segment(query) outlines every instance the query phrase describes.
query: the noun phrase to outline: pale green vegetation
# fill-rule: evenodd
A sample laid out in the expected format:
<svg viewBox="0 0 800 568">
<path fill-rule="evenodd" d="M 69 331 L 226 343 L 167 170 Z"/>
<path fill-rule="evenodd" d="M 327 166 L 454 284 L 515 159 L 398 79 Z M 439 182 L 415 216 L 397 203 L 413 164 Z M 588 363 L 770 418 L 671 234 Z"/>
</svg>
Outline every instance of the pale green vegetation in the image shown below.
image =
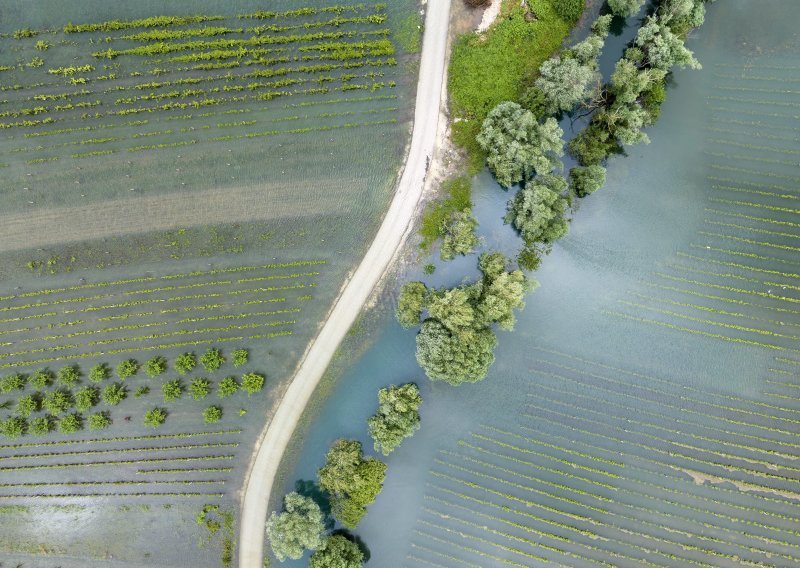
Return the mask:
<svg viewBox="0 0 800 568">
<path fill-rule="evenodd" d="M 182 375 L 189 373 L 194 370 L 197 364 L 197 360 L 196 355 L 192 352 L 188 352 L 178 356 L 175 362 L 174 366 L 176 370 Z"/>
<path fill-rule="evenodd" d="M 361 568 L 364 556 L 358 545 L 345 537 L 341 535 L 332 535 L 327 537 L 317 551 L 310 557 L 309 564 L 309 568 Z"/>
<path fill-rule="evenodd" d="M 221 420 L 223 413 L 222 408 L 218 406 L 210 406 L 203 410 L 203 420 L 205 424 L 211 424 L 219 422 Z"/>
<path fill-rule="evenodd" d="M 139 368 L 139 364 L 136 360 L 132 359 L 128 359 L 119 363 L 116 369 L 116 373 L 119 379 L 124 380 L 129 377 L 134 376 L 138 372 Z"/>
<path fill-rule="evenodd" d="M 645 3 L 645 0 L 608 0 L 609 5 L 614 15 L 625 17 L 631 16 L 637 13 Z"/>
<path fill-rule="evenodd" d="M 210 348 L 200 357 L 200 363 L 206 371 L 213 372 L 217 370 L 225 363 L 225 359 L 219 349 L 215 348 Z"/>
<path fill-rule="evenodd" d="M 321 547 L 323 542 L 322 536 L 325 530 L 324 516 L 318 504 L 311 498 L 293 492 L 284 496 L 284 507 L 281 513 L 273 512 L 267 522 L 266 531 L 273 553 L 278 560 L 282 562 L 288 558 L 293 559 L 299 559 L 306 550 L 315 550 Z"/>
<path fill-rule="evenodd" d="M 412 383 L 399 386 L 392 386 L 382 389 L 378 393 L 379 407 L 377 413 L 368 419 L 369 432 L 374 441 L 374 450 L 384 455 L 388 455 L 401 444 L 404 439 L 413 435 L 420 426 L 420 416 L 418 410 L 422 402 L 418 387 Z"/>
<path fill-rule="evenodd" d="M 155 356 L 148 360 L 145 366 L 145 373 L 151 378 L 157 377 L 164 373 L 167 369 L 167 361 L 166 357 L 160 356 Z"/>
<path fill-rule="evenodd" d="M 458 177 L 446 181 L 441 185 L 441 190 L 447 197 L 431 202 L 426 207 L 422 217 L 420 233 L 423 238 L 420 247 L 424 250 L 429 249 L 437 240 L 442 239 L 442 245 L 440 253 L 442 259 L 449 260 L 460 254 L 470 254 L 479 242 L 475 234 L 477 222 L 471 212 L 471 180 L 466 177 Z"/>
<path fill-rule="evenodd" d="M 167 416 L 167 412 L 162 408 L 154 408 L 147 411 L 144 416 L 144 423 L 145 425 L 153 428 L 157 428 L 163 424 L 166 420 Z"/>
<path fill-rule="evenodd" d="M 318 472 L 320 486 L 331 495 L 332 514 L 345 527 L 354 529 L 366 513 L 366 507 L 376 499 L 382 488 L 386 470 L 386 464 L 375 458 L 364 459 L 360 442 L 351 440 L 339 440 L 332 445 L 326 456 L 326 463 Z"/>
<path fill-rule="evenodd" d="M 263 389 L 265 382 L 265 378 L 263 375 L 256 373 L 246 373 L 242 375 L 241 384 L 241 389 L 245 391 L 249 396 L 261 391 Z"/>
</svg>

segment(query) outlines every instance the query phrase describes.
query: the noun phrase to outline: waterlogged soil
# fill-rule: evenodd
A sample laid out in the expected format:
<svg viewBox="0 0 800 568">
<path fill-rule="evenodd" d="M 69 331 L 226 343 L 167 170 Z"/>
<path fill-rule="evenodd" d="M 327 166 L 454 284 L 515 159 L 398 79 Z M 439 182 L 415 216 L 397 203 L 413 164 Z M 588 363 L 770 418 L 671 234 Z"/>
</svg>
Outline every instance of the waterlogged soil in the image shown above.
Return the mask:
<svg viewBox="0 0 800 568">
<path fill-rule="evenodd" d="M 240 346 L 250 350 L 249 365 L 234 369 L 229 361 L 213 375 L 199 369 L 182 379 L 185 387 L 193 377 L 208 376 L 216 386 L 222 378 L 252 371 L 268 377 L 262 393 L 193 401 L 187 392 L 179 401 L 164 403 L 160 383 L 178 377 L 172 368 L 162 377 L 148 379 L 142 371 L 125 381 L 129 396 L 118 406 L 92 409 L 110 411 L 113 423 L 109 430 L 72 435 L 50 434 L 42 442 L 69 442 L 99 438 L 125 438 L 111 441 L 40 445 L 30 434 L 0 447 L 0 548 L 3 561 L 45 566 L 219 566 L 224 535 L 236 543 L 238 535 L 221 532 L 212 539 L 194 519 L 206 502 L 237 514 L 240 488 L 255 444 L 294 367 L 348 274 L 366 249 L 389 201 L 411 127 L 417 55 L 403 50 L 399 37 L 418 7 L 414 0 L 401 0 L 384 9 L 398 64 L 374 80 L 386 86 L 355 93 L 366 100 L 328 103 L 309 94 L 209 109 L 230 113 L 177 119 L 186 112 L 147 113 L 151 124 L 114 127 L 114 137 L 141 144 L 170 144 L 210 130 L 231 139 L 132 152 L 119 140 L 106 142 L 115 154 L 73 158 L 81 133 L 25 138 L 21 132 L 0 136 L 0 169 L 6 182 L 0 197 L 0 259 L 1 321 L 0 376 L 77 362 L 85 374 L 93 364 L 164 355 L 172 362 L 179 353 L 218 346 L 226 356 Z M 164 15 L 209 14 L 226 16 L 225 26 L 248 27 L 265 23 L 260 20 L 238 20 L 235 15 L 266 8 L 250 0 L 235 4 L 199 0 L 173 6 L 151 1 L 113 5 L 106 2 L 6 2 L 1 9 L 0 33 L 19 29 L 58 30 L 64 25 Z M 108 48 L 105 38 L 143 30 L 74 34 L 43 32 L 33 39 L 0 38 L 0 65 L 24 64 L 0 77 L 1 85 L 34 83 L 52 67 L 91 63 L 105 73 L 89 53 Z M 122 62 L 118 69 L 144 73 L 140 81 L 167 81 L 168 75 L 151 73 L 156 61 Z M 143 414 L 154 406 L 168 410 L 167 421 L 156 431 L 143 425 Z M 30 388 L 1 396 L 0 419 L 10 415 L 19 396 L 32 392 Z M 273 11 L 330 6 L 329 2 L 270 2 Z M 201 411 L 212 404 L 223 407 L 222 421 L 204 426 Z M 257 130 L 298 130 L 252 139 L 245 136 Z M 36 54 L 46 61 L 41 69 L 23 66 Z M 27 160 L 49 153 L 60 160 L 27 164 Z M 52 92 L 81 89 L 58 80 Z M 43 52 L 33 47 L 40 38 L 54 45 Z M 136 399 L 133 392 L 146 385 L 150 393 Z M 128 94 L 104 93 L 104 103 Z M 228 72 L 224 70 L 189 72 L 186 76 Z M 97 463 L 93 466 L 51 467 L 78 463 Z M 360 24 L 352 28 L 359 33 L 370 31 Z"/>
<path fill-rule="evenodd" d="M 800 418 L 796 340 L 798 333 L 796 187 L 800 174 L 795 154 L 798 126 L 795 114 L 800 45 L 794 24 L 800 12 L 789 0 L 765 4 L 735 0 L 710 6 L 706 24 L 688 41 L 705 68 L 675 72 L 659 124 L 647 131 L 653 143 L 634 147 L 609 163 L 607 186 L 575 208 L 569 235 L 556 245 L 535 276 L 542 286 L 530 296 L 513 332 L 499 332 L 498 358 L 485 382 L 453 388 L 426 380 L 414 361 L 414 332 L 401 329 L 391 317 L 396 291 L 389 292 L 381 308 L 385 323 L 370 339 L 372 347 L 346 372 L 316 417 L 284 489 L 292 490 L 294 479 L 313 479 L 330 443 L 339 436 L 359 439 L 370 449 L 365 420 L 376 410 L 376 390 L 389 384 L 417 381 L 423 393 L 422 429 L 387 459 L 389 471 L 384 490 L 357 531 L 370 550 L 370 566 L 547 565 L 591 566 L 597 563 L 736 566 L 742 561 L 779 566 L 797 565 L 797 425 Z M 516 253 L 519 239 L 502 221 L 508 194 L 485 171 L 475 179 L 476 211 L 486 248 Z M 438 265 L 433 277 L 412 271 L 401 279 L 422 279 L 434 286 L 452 285 L 475 273 L 474 257 Z M 611 45 L 604 56 L 604 69 L 621 55 L 621 45 Z M 638 22 L 633 17 L 621 34 L 630 36 Z"/>
</svg>

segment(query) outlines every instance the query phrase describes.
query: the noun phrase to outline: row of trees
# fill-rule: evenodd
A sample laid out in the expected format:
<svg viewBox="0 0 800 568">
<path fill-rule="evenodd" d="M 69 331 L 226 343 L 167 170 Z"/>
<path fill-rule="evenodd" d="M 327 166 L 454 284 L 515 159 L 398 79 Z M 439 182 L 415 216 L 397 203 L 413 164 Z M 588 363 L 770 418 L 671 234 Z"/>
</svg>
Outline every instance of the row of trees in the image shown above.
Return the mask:
<svg viewBox="0 0 800 568">
<path fill-rule="evenodd" d="M 334 518 L 347 529 L 355 529 L 366 513 L 366 507 L 373 503 L 382 489 L 387 467 L 380 459 L 364 456 L 361 443 L 355 440 L 340 439 L 334 442 L 327 454 L 324 466 L 317 471 L 320 491 L 314 496 L 293 492 L 285 496 L 282 513 L 273 512 L 267 523 L 266 531 L 274 556 L 282 562 L 288 558 L 300 559 L 306 550 L 313 550 L 309 565 L 313 568 L 360 568 L 365 557 L 361 548 L 341 531 L 326 535 L 332 523 L 327 514 L 328 508 Z M 421 397 L 417 386 L 411 383 L 379 390 L 379 409 L 368 421 L 369 432 L 374 441 L 375 450 L 387 455 L 399 446 L 403 439 L 411 436 L 419 428 Z"/>
</svg>

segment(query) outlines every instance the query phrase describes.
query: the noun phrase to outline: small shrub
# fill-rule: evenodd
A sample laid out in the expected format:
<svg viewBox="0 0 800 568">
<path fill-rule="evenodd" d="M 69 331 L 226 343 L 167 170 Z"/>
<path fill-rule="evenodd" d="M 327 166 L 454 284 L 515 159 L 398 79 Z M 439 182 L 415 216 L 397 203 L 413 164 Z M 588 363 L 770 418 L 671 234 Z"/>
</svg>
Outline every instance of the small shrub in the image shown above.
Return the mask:
<svg viewBox="0 0 800 568">
<path fill-rule="evenodd" d="M 426 275 L 431 275 L 435 273 L 436 267 L 434 264 L 430 263 L 424 265 L 423 269 L 423 273 Z"/>
<path fill-rule="evenodd" d="M 139 398 L 146 395 L 150 393 L 150 387 L 146 385 L 141 385 L 143 386 L 138 387 L 134 393 L 134 398 Z"/>
<path fill-rule="evenodd" d="M 74 396 L 76 409 L 80 412 L 84 412 L 96 405 L 99 399 L 100 395 L 98 388 L 94 386 L 87 386 L 76 391 Z"/>
<path fill-rule="evenodd" d="M 94 366 L 90 371 L 89 376 L 89 380 L 96 383 L 99 383 L 109 378 L 111 374 L 111 370 L 109 366 L 105 363 L 101 363 Z"/>
<path fill-rule="evenodd" d="M 210 348 L 200 357 L 200 362 L 207 372 L 213 372 L 219 369 L 224 363 L 225 359 L 222 355 L 220 350 L 216 348 Z"/>
<path fill-rule="evenodd" d="M 241 388 L 248 393 L 248 396 L 253 394 L 262 390 L 265 382 L 265 376 L 255 373 L 247 373 L 242 376 L 242 383 Z"/>
<path fill-rule="evenodd" d="M 162 384 L 162 389 L 164 402 L 167 403 L 180 399 L 184 391 L 184 387 L 179 379 L 176 379 L 169 381 Z"/>
<path fill-rule="evenodd" d="M 102 399 L 105 404 L 112 406 L 116 406 L 127 397 L 127 389 L 120 383 L 113 383 L 106 386 L 102 393 Z"/>
<path fill-rule="evenodd" d="M 144 420 L 145 425 L 153 428 L 157 428 L 165 422 L 167 415 L 166 409 L 157 408 L 153 408 L 145 413 Z"/>
<path fill-rule="evenodd" d="M 29 382 L 34 389 L 39 390 L 43 390 L 52 385 L 55 380 L 55 374 L 47 368 L 36 371 L 32 376 Z"/>
<path fill-rule="evenodd" d="M 50 43 L 44 40 L 40 40 L 35 43 L 35 48 L 40 51 L 45 51 L 51 47 Z"/>
<path fill-rule="evenodd" d="M 219 398 L 226 398 L 233 395 L 237 392 L 239 388 L 239 384 L 236 379 L 237 378 L 231 376 L 224 379 L 218 384 L 217 394 Z"/>
<path fill-rule="evenodd" d="M 146 374 L 151 378 L 157 377 L 165 372 L 167 368 L 167 359 L 162 356 L 155 356 L 147 361 L 145 368 Z"/>
<path fill-rule="evenodd" d="M 57 390 L 47 393 L 42 402 L 43 408 L 53 415 L 58 416 L 62 414 L 72 407 L 74 403 L 72 395 L 69 391 L 63 390 Z"/>
<path fill-rule="evenodd" d="M 195 378 L 191 383 L 189 387 L 189 391 L 191 395 L 195 400 L 199 400 L 205 398 L 210 392 L 211 388 L 211 384 L 209 380 L 204 378 Z"/>
<path fill-rule="evenodd" d="M 129 359 L 121 362 L 117 365 L 116 372 L 117 376 L 122 380 L 135 375 L 139 369 L 139 365 L 137 361 L 133 359 Z"/>
<path fill-rule="evenodd" d="M 247 364 L 249 359 L 249 353 L 247 349 L 242 348 L 232 351 L 232 358 L 233 366 L 237 368 L 243 366 Z"/>
<path fill-rule="evenodd" d="M 177 357 L 174 366 L 180 375 L 184 375 L 193 371 L 197 364 L 196 355 L 192 352 L 187 352 Z"/>
<path fill-rule="evenodd" d="M 79 381 L 81 374 L 79 366 L 75 364 L 63 367 L 58 371 L 57 380 L 59 384 L 65 387 L 71 388 Z"/>
<path fill-rule="evenodd" d="M 90 430 L 102 430 L 108 428 L 112 422 L 109 413 L 104 411 L 95 413 L 89 416 L 87 422 Z"/>
<path fill-rule="evenodd" d="M 72 413 L 65 416 L 59 420 L 58 427 L 59 431 L 64 434 L 72 434 L 80 431 L 83 427 L 83 420 L 80 414 L 76 413 Z"/>
<path fill-rule="evenodd" d="M 24 390 L 27 377 L 19 373 L 14 373 L 3 378 L 0 382 L 0 392 L 6 394 L 14 390 Z"/>
<path fill-rule="evenodd" d="M 579 19 L 585 8 L 585 0 L 551 0 L 551 4 L 558 15 L 561 19 L 570 24 L 574 23 Z"/>
<path fill-rule="evenodd" d="M 51 416 L 41 416 L 31 419 L 29 426 L 29 432 L 34 435 L 39 436 L 47 435 L 55 429 L 55 422 Z"/>
<path fill-rule="evenodd" d="M 204 423 L 209 424 L 217 423 L 221 420 L 222 416 L 222 409 L 217 406 L 211 406 L 203 410 L 203 417 Z"/>
<path fill-rule="evenodd" d="M 18 400 L 16 408 L 16 414 L 24 418 L 28 418 L 31 414 L 40 410 L 41 406 L 41 400 L 38 395 L 25 395 Z"/>
<path fill-rule="evenodd" d="M 0 421 L 0 434 L 9 438 L 17 438 L 25 434 L 28 426 L 26 420 L 20 417 L 8 417 L 7 419 Z"/>
</svg>

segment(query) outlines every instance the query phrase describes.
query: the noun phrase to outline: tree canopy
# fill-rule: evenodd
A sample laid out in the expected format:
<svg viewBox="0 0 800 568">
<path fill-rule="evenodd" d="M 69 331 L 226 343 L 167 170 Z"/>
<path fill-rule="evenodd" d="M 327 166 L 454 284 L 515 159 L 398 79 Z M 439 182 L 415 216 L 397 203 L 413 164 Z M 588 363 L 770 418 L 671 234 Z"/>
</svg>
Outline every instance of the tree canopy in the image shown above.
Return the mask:
<svg viewBox="0 0 800 568">
<path fill-rule="evenodd" d="M 284 499 L 284 508 L 281 513 L 273 512 L 267 522 L 266 531 L 273 552 L 277 559 L 282 562 L 288 558 L 295 559 L 300 559 L 306 549 L 316 550 L 323 544 L 322 536 L 325 529 L 324 516 L 318 504 L 311 498 L 293 492 L 286 495 Z"/>
<path fill-rule="evenodd" d="M 541 124 L 531 111 L 523 108 L 515 102 L 504 102 L 495 107 L 488 115 L 477 138 L 479 144 L 487 154 L 487 163 L 501 185 L 507 187 L 526 179 L 537 173 L 548 173 L 561 164 L 560 159 L 563 154 L 563 132 L 554 118 L 549 118 Z"/>
<path fill-rule="evenodd" d="M 609 5 L 614 15 L 624 17 L 629 17 L 638 13 L 641 8 L 644 4 L 645 0 L 608 0 Z"/>
<path fill-rule="evenodd" d="M 345 537 L 341 535 L 333 535 L 326 538 L 321 546 L 311 557 L 309 561 L 309 568 L 361 568 L 364 555 L 358 545 Z"/>
<path fill-rule="evenodd" d="M 535 178 L 523 187 L 509 203 L 509 211 L 506 218 L 520 233 L 526 245 L 541 243 L 548 246 L 565 235 L 568 230 L 568 224 L 564 216 L 568 205 L 568 200 L 562 196 L 568 185 L 562 175 L 542 175 Z"/>
<path fill-rule="evenodd" d="M 399 446 L 404 439 L 411 436 L 420 426 L 420 416 L 418 410 L 422 400 L 417 385 L 409 383 L 398 387 L 394 385 L 380 390 L 378 394 L 379 407 L 377 413 L 368 419 L 368 427 L 370 434 L 374 441 L 374 449 L 386 456 Z"/>
</svg>

